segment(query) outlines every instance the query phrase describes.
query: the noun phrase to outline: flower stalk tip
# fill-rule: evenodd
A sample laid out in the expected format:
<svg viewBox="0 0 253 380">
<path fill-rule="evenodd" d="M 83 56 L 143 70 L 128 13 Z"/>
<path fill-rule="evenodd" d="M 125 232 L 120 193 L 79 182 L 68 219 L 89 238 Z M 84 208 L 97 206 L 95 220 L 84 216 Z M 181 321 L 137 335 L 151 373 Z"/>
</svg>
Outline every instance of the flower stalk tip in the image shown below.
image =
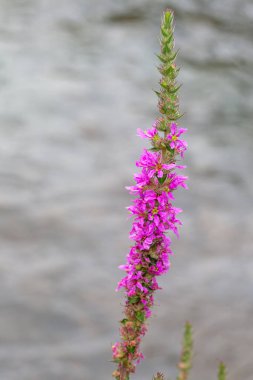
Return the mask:
<svg viewBox="0 0 253 380">
<path fill-rule="evenodd" d="M 192 356 L 193 344 L 192 331 L 192 327 L 191 325 L 188 321 L 185 325 L 185 328 L 183 342 L 182 352 L 179 364 L 178 363 L 179 373 L 177 380 L 185 380 L 188 378 L 189 372 L 192 366 Z"/>
<path fill-rule="evenodd" d="M 226 377 L 227 373 L 226 366 L 225 367 L 224 363 L 221 362 L 218 369 L 218 380 L 226 380 L 227 376 Z"/>
<path fill-rule="evenodd" d="M 165 380 L 165 378 L 163 374 L 159 372 L 153 377 L 153 380 Z"/>
</svg>

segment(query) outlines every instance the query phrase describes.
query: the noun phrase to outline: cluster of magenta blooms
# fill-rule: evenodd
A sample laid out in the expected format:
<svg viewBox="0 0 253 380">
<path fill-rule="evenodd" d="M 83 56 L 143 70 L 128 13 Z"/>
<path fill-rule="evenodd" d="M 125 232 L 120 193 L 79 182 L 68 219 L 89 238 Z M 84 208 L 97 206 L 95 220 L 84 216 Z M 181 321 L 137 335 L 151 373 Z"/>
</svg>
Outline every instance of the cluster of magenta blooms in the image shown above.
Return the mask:
<svg viewBox="0 0 253 380">
<path fill-rule="evenodd" d="M 144 335 L 146 331 L 145 320 L 151 316 L 151 309 L 153 305 L 153 294 L 155 290 L 160 289 L 156 278 L 168 271 L 170 265 L 171 245 L 171 239 L 166 233 L 172 230 L 178 237 L 178 226 L 182 224 L 178 217 L 182 210 L 173 205 L 174 196 L 173 192 L 179 187 L 187 188 L 186 181 L 187 177 L 179 172 L 186 167 L 178 164 L 178 158 L 183 157 L 187 146 L 181 135 L 185 132 L 186 128 L 181 128 L 174 122 L 167 123 L 167 133 L 162 137 L 159 133 L 160 118 L 154 124 L 152 128 L 145 131 L 138 129 L 136 134 L 142 138 L 149 139 L 153 147 L 149 150 L 145 149 L 136 164 L 141 171 L 134 175 L 135 184 L 126 188 L 135 196 L 132 205 L 127 208 L 134 217 L 132 228 L 129 236 L 134 242 L 127 257 L 127 263 L 119 267 L 125 271 L 126 275 L 119 283 L 117 289 L 124 288 L 126 295 L 126 304 L 125 313 L 127 318 L 123 322 L 121 333 L 122 341 L 113 345 L 113 358 L 118 363 L 128 355 L 128 362 L 139 361 L 143 356 L 139 349 L 140 337 Z M 163 149 L 154 148 L 156 146 L 168 146 L 164 156 Z M 135 325 L 136 315 L 140 322 L 139 327 Z M 133 368 L 128 371 L 134 372 Z M 133 347 L 132 351 L 129 347 Z"/>
</svg>

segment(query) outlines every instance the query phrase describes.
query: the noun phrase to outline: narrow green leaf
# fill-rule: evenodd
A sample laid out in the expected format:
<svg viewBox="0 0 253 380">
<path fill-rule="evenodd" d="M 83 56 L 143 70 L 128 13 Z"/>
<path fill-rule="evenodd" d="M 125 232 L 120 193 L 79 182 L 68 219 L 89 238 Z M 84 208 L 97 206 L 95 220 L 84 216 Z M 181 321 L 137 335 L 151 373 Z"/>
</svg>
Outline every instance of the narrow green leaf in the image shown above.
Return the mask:
<svg viewBox="0 0 253 380">
<path fill-rule="evenodd" d="M 168 37 L 168 31 L 163 27 L 161 27 L 161 33 L 164 37 Z"/>
<path fill-rule="evenodd" d="M 166 145 L 166 149 L 171 153 L 174 153 L 175 150 L 170 147 L 170 145 Z"/>
<path fill-rule="evenodd" d="M 174 94 L 181 88 L 182 84 L 179 85 L 173 89 L 168 89 L 168 91 L 170 94 Z"/>
<path fill-rule="evenodd" d="M 134 304 L 139 302 L 140 301 L 140 297 L 138 296 L 131 296 L 133 297 L 129 297 L 128 300 L 130 304 Z"/>
<path fill-rule="evenodd" d="M 169 58 L 168 56 L 167 62 L 173 62 L 176 58 L 179 52 L 179 49 L 173 53 Z"/>
<path fill-rule="evenodd" d="M 163 44 L 170 45 L 173 41 L 174 38 L 173 33 L 171 33 L 167 36 L 169 37 L 164 38 Z"/>
<path fill-rule="evenodd" d="M 136 347 L 132 346 L 128 346 L 127 349 L 130 353 L 134 353 L 136 349 Z"/>
<path fill-rule="evenodd" d="M 165 58 L 160 54 L 158 54 L 156 55 L 161 62 L 166 63 L 167 62 L 166 59 L 167 58 Z"/>
<path fill-rule="evenodd" d="M 138 311 L 137 310 L 136 315 L 137 320 L 138 320 L 143 323 L 145 319 L 145 317 L 144 312 L 140 311 Z"/>
<path fill-rule="evenodd" d="M 159 148 L 154 147 L 147 150 L 151 151 L 155 151 L 154 152 L 162 150 Z"/>
<path fill-rule="evenodd" d="M 154 91 L 158 97 L 159 97 L 161 93 L 158 91 L 154 90 Z"/>
<path fill-rule="evenodd" d="M 167 178 L 167 177 L 166 173 L 164 176 L 160 178 L 158 176 L 158 180 L 160 184 L 163 184 Z"/>
</svg>

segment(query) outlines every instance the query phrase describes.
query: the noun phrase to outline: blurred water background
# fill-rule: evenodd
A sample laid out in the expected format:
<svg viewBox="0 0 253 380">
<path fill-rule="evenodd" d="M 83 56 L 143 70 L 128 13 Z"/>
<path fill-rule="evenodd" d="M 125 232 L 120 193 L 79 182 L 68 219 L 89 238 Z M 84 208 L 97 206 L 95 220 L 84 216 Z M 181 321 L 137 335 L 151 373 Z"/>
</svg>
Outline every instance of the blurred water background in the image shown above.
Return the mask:
<svg viewBox="0 0 253 380">
<path fill-rule="evenodd" d="M 189 320 L 194 324 L 195 352 L 192 380 L 214 379 L 219 360 L 224 360 L 229 368 L 230 380 L 251 380 L 253 371 L 253 272 L 252 257 L 253 235 L 252 179 L 253 61 L 253 4 L 251 0 L 177 0 L 165 1 L 143 0 L 0 0 L 0 247 L 0 379 L 5 380 L 110 380 L 112 369 L 110 346 L 118 337 L 118 321 L 121 317 L 123 297 L 113 291 L 122 274 L 116 267 L 124 261 L 129 248 L 128 233 L 131 223 L 125 209 L 131 199 L 123 187 L 131 183 L 136 161 L 144 144 L 136 136 L 136 129 L 149 127 L 157 115 L 155 90 L 159 78 L 155 54 L 159 51 L 158 35 L 162 10 L 171 6 L 176 12 L 176 43 L 180 50 L 178 62 L 182 68 L 179 79 L 184 85 L 181 91 L 182 110 L 186 113 L 181 125 L 188 128 L 189 151 L 186 158 L 190 190 L 177 193 L 177 205 L 184 209 L 181 239 L 173 243 L 175 252 L 170 273 L 159 282 L 164 289 L 157 295 L 155 312 L 143 345 L 146 360 L 140 365 L 133 379 L 148 380 L 157 369 L 163 371 L 172 379 L 175 375 L 184 321 Z"/>
</svg>

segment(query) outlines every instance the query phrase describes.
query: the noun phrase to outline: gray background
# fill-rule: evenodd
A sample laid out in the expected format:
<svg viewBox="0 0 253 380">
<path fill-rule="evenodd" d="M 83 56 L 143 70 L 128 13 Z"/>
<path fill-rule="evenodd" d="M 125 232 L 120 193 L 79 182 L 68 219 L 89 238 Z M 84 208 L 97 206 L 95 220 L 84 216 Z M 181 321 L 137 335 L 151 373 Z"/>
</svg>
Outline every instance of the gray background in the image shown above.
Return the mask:
<svg viewBox="0 0 253 380">
<path fill-rule="evenodd" d="M 168 5 L 176 10 L 176 43 L 180 50 L 179 64 L 182 68 L 179 79 L 184 85 L 181 91 L 181 108 L 186 113 L 181 125 L 188 128 L 189 151 L 186 157 L 190 191 L 178 191 L 176 204 L 184 210 L 180 241 L 173 239 L 174 256 L 170 273 L 159 281 L 163 288 L 156 297 L 156 307 L 143 346 L 146 358 L 132 379 L 149 380 L 156 370 L 164 370 L 171 380 L 175 375 L 184 321 L 189 320 L 194 324 L 195 356 L 191 379 L 214 379 L 219 360 L 223 359 L 229 367 L 230 380 L 251 380 L 253 370 L 253 331 L 252 327 L 253 299 L 252 233 L 253 222 L 252 195 L 253 6 L 252 0 L 176 0 L 170 1 L 138 0 L 0 0 L 0 240 L 0 380 L 110 380 L 112 369 L 110 346 L 118 337 L 118 321 L 122 316 L 122 295 L 113 292 L 122 273 L 116 267 L 124 262 L 129 248 L 128 234 L 131 224 L 124 207 L 130 204 L 130 197 L 123 187 L 131 183 L 136 161 L 145 143 L 136 137 L 136 128 L 149 128 L 156 116 L 156 98 L 153 92 L 159 79 L 155 54 L 159 51 L 158 37 L 161 13 Z"/>
</svg>

